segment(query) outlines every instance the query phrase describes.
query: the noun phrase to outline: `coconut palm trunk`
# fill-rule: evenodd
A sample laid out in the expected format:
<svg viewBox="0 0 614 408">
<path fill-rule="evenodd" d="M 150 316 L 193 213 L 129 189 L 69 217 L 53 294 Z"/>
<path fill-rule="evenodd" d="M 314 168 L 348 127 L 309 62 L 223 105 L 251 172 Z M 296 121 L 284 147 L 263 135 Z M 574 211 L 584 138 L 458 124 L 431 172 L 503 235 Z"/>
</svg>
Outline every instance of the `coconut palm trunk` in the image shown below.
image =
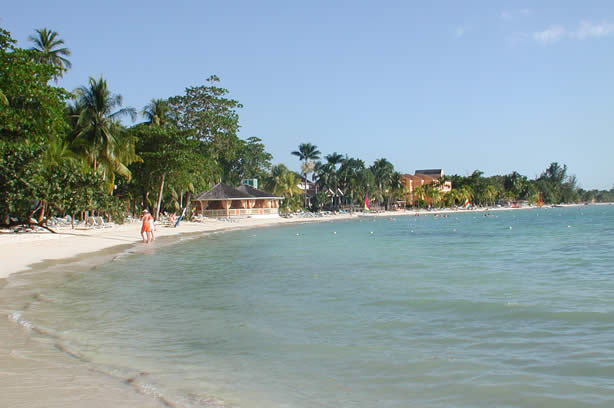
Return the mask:
<svg viewBox="0 0 614 408">
<path fill-rule="evenodd" d="M 159 192 L 157 203 L 155 216 L 155 220 L 158 220 L 159 218 L 161 203 L 163 192 L 165 181 L 165 172 L 163 172 L 161 178 L 161 180 Z"/>
</svg>

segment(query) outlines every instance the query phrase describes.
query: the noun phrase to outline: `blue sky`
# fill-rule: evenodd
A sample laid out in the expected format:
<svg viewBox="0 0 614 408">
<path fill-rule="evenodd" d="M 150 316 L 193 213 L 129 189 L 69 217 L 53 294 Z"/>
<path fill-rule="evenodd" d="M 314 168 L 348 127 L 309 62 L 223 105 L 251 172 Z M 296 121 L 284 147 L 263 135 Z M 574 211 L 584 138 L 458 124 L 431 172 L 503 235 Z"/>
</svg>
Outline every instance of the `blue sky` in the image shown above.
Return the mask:
<svg viewBox="0 0 614 408">
<path fill-rule="evenodd" d="M 446 174 L 468 175 L 477 168 L 489 176 L 517 171 L 532 178 L 539 175 L 551 162 L 565 163 L 584 188 L 611 189 L 614 181 L 614 1 L 542 1 L 538 2 L 456 1 L 234 1 L 104 1 L 37 1 L 4 4 L 0 13 L 0 26 L 10 31 L 20 47 L 29 48 L 27 37 L 43 26 L 57 31 L 72 52 L 73 67 L 59 84 L 69 90 L 86 84 L 90 76 L 104 76 L 113 92 L 123 95 L 124 105 L 141 109 L 153 98 L 163 98 L 183 94 L 185 87 L 202 85 L 212 73 L 219 76 L 232 97 L 242 102 L 240 138 L 260 137 L 276 162 L 299 170 L 298 159 L 289 153 L 305 141 L 317 145 L 324 155 L 336 152 L 363 159 L 369 166 L 376 158 L 388 158 L 399 172 L 410 173 L 423 168 L 443 168 Z"/>
</svg>

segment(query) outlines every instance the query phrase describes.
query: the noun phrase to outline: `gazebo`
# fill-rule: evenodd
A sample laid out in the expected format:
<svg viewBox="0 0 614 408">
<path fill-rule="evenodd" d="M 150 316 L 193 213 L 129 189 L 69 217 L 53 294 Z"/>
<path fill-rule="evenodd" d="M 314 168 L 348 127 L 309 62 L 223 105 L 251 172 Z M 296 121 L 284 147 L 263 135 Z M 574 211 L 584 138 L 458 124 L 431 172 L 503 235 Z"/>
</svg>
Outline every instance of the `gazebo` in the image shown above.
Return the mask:
<svg viewBox="0 0 614 408">
<path fill-rule="evenodd" d="M 283 197 L 275 197 L 273 194 L 262 191 L 247 185 L 243 185 L 237 188 L 221 183 L 217 183 L 210 191 L 202 192 L 191 200 L 196 203 L 195 214 L 208 217 L 225 216 L 225 217 L 236 216 L 271 215 L 278 214 L 279 208 L 279 201 Z"/>
</svg>

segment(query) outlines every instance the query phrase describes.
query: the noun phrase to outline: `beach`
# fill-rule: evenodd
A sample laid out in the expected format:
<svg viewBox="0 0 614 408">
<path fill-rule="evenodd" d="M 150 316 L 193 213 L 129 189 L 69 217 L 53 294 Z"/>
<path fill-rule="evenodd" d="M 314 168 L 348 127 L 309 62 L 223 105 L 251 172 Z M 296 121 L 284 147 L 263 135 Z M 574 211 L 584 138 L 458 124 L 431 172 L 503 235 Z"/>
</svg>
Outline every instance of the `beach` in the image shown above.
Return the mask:
<svg viewBox="0 0 614 408">
<path fill-rule="evenodd" d="M 140 221 L 120 225 L 112 224 L 99 228 L 86 228 L 79 226 L 72 230 L 69 225 L 57 229 L 55 234 L 45 231 L 21 233 L 14 233 L 8 230 L 0 231 L 0 257 L 3 261 L 0 271 L 0 279 L 6 278 L 11 274 L 25 270 L 47 261 L 57 261 L 86 256 L 86 254 L 124 245 L 136 245 L 142 243 L 140 232 Z M 323 222 L 347 219 L 360 216 L 379 217 L 414 216 L 430 216 L 471 212 L 505 211 L 510 210 L 531 209 L 536 207 L 525 207 L 521 208 L 480 208 L 465 210 L 406 210 L 348 214 L 344 213 L 322 216 L 296 216 L 288 218 L 277 216 L 273 217 L 224 219 L 206 219 L 201 222 L 181 222 L 177 228 L 165 223 L 156 223 L 155 237 L 168 239 L 180 235 L 200 234 L 249 228 L 268 227 L 306 222 Z"/>
<path fill-rule="evenodd" d="M 143 407 L 170 406 L 144 386 L 136 386 L 136 381 L 115 376 L 107 372 L 101 372 L 95 367 L 60 348 L 50 337 L 32 330 L 19 316 L 11 315 L 9 305 L 3 307 L 6 318 L 0 324 L 0 366 L 2 370 L 0 377 L 0 405 L 14 407 Z M 141 242 L 139 222 L 96 229 L 72 229 L 65 227 L 58 229 L 56 235 L 48 232 L 24 233 L 0 233 L 0 256 L 3 261 L 0 276 L 0 290 L 13 290 L 20 285 L 19 272 L 28 274 L 72 263 L 91 265 L 108 262 L 114 254 L 130 248 L 138 252 L 175 243 L 179 239 L 197 237 L 210 233 L 243 229 L 258 228 L 316 222 L 339 221 L 362 218 L 366 215 L 339 214 L 320 217 L 266 218 L 246 218 L 234 220 L 206 220 L 202 222 L 183 222 L 176 228 L 159 223 L 156 230 L 156 241 L 148 245 Z M 410 211 L 371 213 L 366 217 L 386 217 L 391 220 L 405 216 L 433 216 L 468 213 L 472 211 Z M 487 213 L 508 209 L 491 209 L 474 210 Z"/>
<path fill-rule="evenodd" d="M 88 228 L 78 227 L 72 230 L 68 225 L 57 229 L 56 234 L 45 231 L 22 233 L 0 232 L 0 258 L 4 260 L 0 273 L 0 279 L 8 277 L 10 274 L 26 270 L 46 261 L 55 261 L 87 256 L 86 254 L 124 245 L 143 245 L 140 233 L 140 221 L 121 225 L 111 224 L 107 227 L 97 228 Z M 296 217 L 292 218 L 274 217 L 230 219 L 206 219 L 202 222 L 181 222 L 177 228 L 166 224 L 156 223 L 155 239 L 170 239 L 179 235 L 203 234 L 213 232 L 249 228 L 267 227 L 299 222 L 318 222 L 343 219 L 351 215 L 336 215 L 332 217 Z"/>
</svg>

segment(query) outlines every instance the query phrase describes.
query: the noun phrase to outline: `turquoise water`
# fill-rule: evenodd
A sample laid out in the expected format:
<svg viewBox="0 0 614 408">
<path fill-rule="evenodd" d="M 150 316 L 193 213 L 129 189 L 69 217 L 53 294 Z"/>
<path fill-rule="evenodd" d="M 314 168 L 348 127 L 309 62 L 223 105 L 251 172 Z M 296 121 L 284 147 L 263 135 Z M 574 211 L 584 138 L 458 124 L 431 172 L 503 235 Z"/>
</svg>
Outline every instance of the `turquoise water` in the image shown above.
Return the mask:
<svg viewBox="0 0 614 408">
<path fill-rule="evenodd" d="M 445 217 L 362 218 L 354 220 L 219 233 L 166 246 L 157 244 L 148 250 L 132 250 L 92 270 L 72 270 L 45 284 L 33 280 L 34 301 L 17 315 L 59 343 L 61 349 L 176 407 L 614 407 L 614 205 L 504 212 L 455 214 Z"/>
</svg>

